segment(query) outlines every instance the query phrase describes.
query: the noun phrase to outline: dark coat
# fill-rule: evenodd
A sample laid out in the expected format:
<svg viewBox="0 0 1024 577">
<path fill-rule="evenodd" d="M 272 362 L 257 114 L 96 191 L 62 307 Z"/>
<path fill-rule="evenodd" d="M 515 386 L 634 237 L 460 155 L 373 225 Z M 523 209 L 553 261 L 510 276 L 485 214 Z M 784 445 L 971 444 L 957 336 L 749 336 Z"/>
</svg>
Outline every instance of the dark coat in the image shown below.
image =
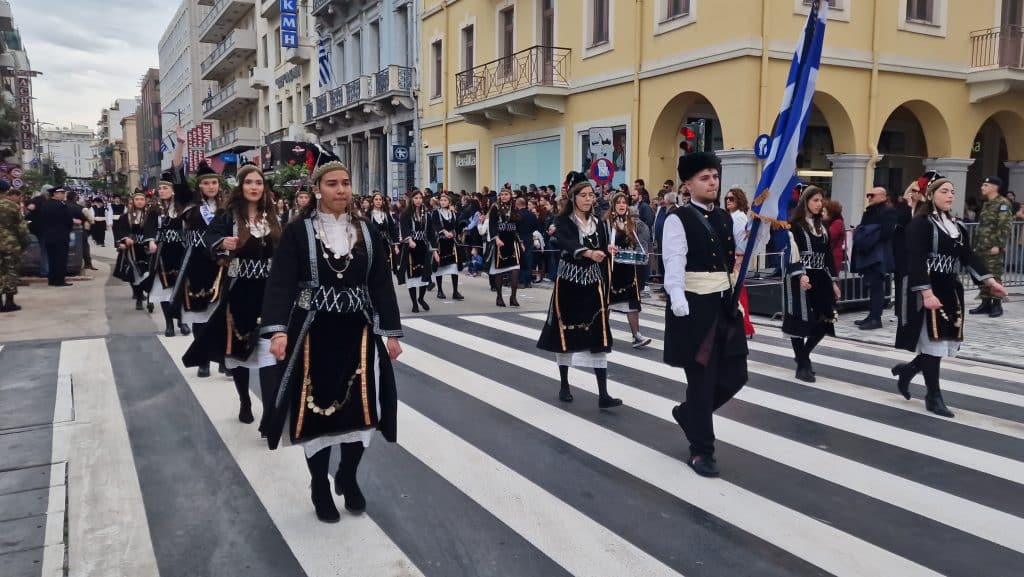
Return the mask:
<svg viewBox="0 0 1024 577">
<path fill-rule="evenodd" d="M 854 231 L 853 246 L 853 253 L 851 265 L 854 272 L 861 273 L 872 272 L 885 274 L 895 271 L 895 261 L 893 253 L 893 239 L 897 225 L 897 212 L 883 203 L 867 207 L 860 224 Z"/>
<path fill-rule="evenodd" d="M 66 202 L 52 199 L 47 199 L 36 205 L 35 209 L 30 213 L 29 219 L 31 223 L 30 229 L 41 242 L 56 242 L 62 240 L 68 240 L 73 227 L 73 213 L 71 207 Z"/>
<path fill-rule="evenodd" d="M 519 219 L 517 223 L 517 229 L 519 237 L 525 247 L 533 247 L 532 237 L 533 232 L 541 230 L 541 224 L 539 220 L 528 208 L 519 209 Z"/>
</svg>

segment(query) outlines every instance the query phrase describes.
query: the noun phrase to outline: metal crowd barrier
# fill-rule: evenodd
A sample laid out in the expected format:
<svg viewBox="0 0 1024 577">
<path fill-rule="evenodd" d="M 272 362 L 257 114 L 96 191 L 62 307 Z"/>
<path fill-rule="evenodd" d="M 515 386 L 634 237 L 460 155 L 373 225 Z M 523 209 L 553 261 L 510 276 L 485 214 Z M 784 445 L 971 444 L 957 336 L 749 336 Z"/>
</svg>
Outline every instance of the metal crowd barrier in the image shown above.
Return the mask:
<svg viewBox="0 0 1024 577">
<path fill-rule="evenodd" d="M 1024 286 L 1024 221 L 1013 221 L 1011 231 L 1008 242 L 1004 248 L 1005 254 L 1005 264 L 1001 279 L 1004 286 L 1011 287 Z M 967 223 L 965 226 L 972 240 L 978 225 L 977 223 Z M 962 281 L 966 287 L 973 285 L 973 281 L 965 274 Z"/>
</svg>

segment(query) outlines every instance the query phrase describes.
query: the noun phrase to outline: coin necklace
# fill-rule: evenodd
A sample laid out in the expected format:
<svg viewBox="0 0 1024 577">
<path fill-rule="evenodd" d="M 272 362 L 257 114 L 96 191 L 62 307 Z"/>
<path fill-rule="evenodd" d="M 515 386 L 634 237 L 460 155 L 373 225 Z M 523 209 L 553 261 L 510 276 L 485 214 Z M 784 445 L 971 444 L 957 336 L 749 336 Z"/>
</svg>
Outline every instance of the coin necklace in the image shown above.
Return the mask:
<svg viewBox="0 0 1024 577">
<path fill-rule="evenodd" d="M 323 251 L 322 255 L 327 265 L 338 279 L 343 279 L 346 272 L 352 260 L 350 251 L 344 254 L 340 254 L 340 252 L 334 251 L 327 237 L 327 235 L 322 223 L 317 222 L 317 231 L 316 238 L 320 241 Z M 331 261 L 332 255 L 335 260 L 343 260 L 344 262 L 341 269 L 335 268 Z M 350 247 L 352 243 L 352 233 L 348 231 L 350 242 Z M 350 229 L 351 225 L 346 222 L 346 229 Z"/>
</svg>

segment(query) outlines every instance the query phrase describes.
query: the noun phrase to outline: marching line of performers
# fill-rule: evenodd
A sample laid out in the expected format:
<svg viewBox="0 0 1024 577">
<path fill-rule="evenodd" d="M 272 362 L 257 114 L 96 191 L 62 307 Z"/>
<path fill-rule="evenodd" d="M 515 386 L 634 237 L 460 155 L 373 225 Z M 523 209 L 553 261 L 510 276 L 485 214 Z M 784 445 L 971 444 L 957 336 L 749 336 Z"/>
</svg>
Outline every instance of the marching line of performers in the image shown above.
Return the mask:
<svg viewBox="0 0 1024 577">
<path fill-rule="evenodd" d="M 250 377 L 258 378 L 262 409 L 258 431 L 272 450 L 282 445 L 302 445 L 311 477 L 310 497 L 318 519 L 331 523 L 341 519 L 328 480 L 331 451 L 341 455 L 333 489 L 351 513 L 363 513 L 367 505 L 356 476 L 364 452 L 378 429 L 386 441 L 396 442 L 397 390 L 392 362 L 401 355 L 402 328 L 394 277 L 407 287 L 414 309 L 427 307 L 423 297 L 433 280 L 443 294 L 443 276 L 453 276 L 452 297 L 458 298 L 458 247 L 451 205 L 443 199 L 434 213 L 425 210 L 421 194 L 414 193 L 397 224 L 389 215 L 384 197 L 375 197 L 368 212 L 353 202 L 351 171 L 336 157 L 322 150 L 311 176 L 312 197 L 284 226 L 275 211 L 272 188 L 258 167 L 244 164 L 223 206 L 216 205 L 221 182 L 209 168 L 200 168 L 198 191 L 189 191 L 179 157 L 161 182 L 159 206 L 146 210 L 144 198 L 136 197 L 115 224 L 124 273 L 138 302 L 161 302 L 170 337 L 174 321 L 192 323 L 193 342 L 182 358 L 184 366 L 209 370 L 210 361 L 222 362 L 229 369 L 239 396 L 239 422 L 253 423 Z M 679 162 L 679 175 L 692 200 L 667 216 L 663 238 L 666 293 L 663 362 L 685 373 L 685 401 L 670 410 L 689 444 L 688 464 L 699 476 L 718 477 L 713 415 L 747 383 L 747 340 L 734 283 L 736 248 L 733 218 L 717 204 L 722 163 L 713 153 L 693 153 Z M 616 195 L 603 219 L 595 215 L 596 191 L 583 174 L 569 173 L 567 199 L 554 222 L 560 259 L 547 313 L 536 347 L 554 355 L 559 375 L 559 401 L 574 402 L 569 379 L 570 366 L 594 370 L 600 411 L 623 405 L 608 392 L 608 354 L 614 346 L 609 315 L 617 307 L 626 311 L 635 348 L 651 342 L 639 332 L 640 297 L 637 268 L 647 263 L 626 198 Z M 908 383 L 917 372 L 925 373 L 927 410 L 950 416 L 937 385 L 940 359 L 954 354 L 963 336 L 963 289 L 955 275 L 961 264 L 997 294 L 1005 292 L 970 250 L 963 228 L 949 216 L 954 191 L 948 180 L 936 178 L 907 228 L 908 268 L 897 346 L 918 353 L 912 362 L 897 366 L 899 392 L 909 398 Z M 826 232 L 820 226 L 822 191 L 809 187 L 800 198 L 790 235 L 794 255 L 788 267 L 786 333 L 792 336 L 799 380 L 814 380 L 809 354 L 824 335 L 833 335 L 834 303 L 839 295 Z M 510 273 L 518 262 L 512 230 L 511 194 L 503 191 L 485 219 L 490 269 L 494 276 Z M 515 306 L 515 275 L 510 303 Z"/>
</svg>

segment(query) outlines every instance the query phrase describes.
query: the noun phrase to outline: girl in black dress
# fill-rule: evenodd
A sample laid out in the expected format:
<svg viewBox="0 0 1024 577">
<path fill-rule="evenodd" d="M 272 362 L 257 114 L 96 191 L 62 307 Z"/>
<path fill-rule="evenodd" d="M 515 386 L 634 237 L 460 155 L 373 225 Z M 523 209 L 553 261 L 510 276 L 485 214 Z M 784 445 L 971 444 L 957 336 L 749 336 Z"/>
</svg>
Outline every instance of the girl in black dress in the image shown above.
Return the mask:
<svg viewBox="0 0 1024 577">
<path fill-rule="evenodd" d="M 898 377 L 897 388 L 906 399 L 910 399 L 909 383 L 917 372 L 922 372 L 927 390 L 925 401 L 927 410 L 944 417 L 955 416 L 946 406 L 941 394 L 939 376 L 942 357 L 955 357 L 963 340 L 965 320 L 964 290 L 959 278 L 961 267 L 965 267 L 977 285 L 986 284 L 996 296 L 1006 296 L 1006 290 L 989 272 L 982 258 L 972 251 L 964 226 L 950 214 L 954 200 L 954 187 L 948 179 L 939 178 L 928 184 L 926 198 L 917 204 L 914 217 L 906 228 L 906 245 L 895 250 L 906 250 L 908 280 L 903 288 L 906 292 L 902 301 L 907 309 L 900 314 L 895 346 L 918 354 L 912 361 L 895 366 L 891 371 Z"/>
<path fill-rule="evenodd" d="M 783 332 L 790 336 L 797 366 L 795 378 L 808 382 L 816 382 L 810 358 L 811 352 L 826 335 L 835 336 L 835 302 L 841 297 L 827 230 L 822 222 L 824 195 L 820 187 L 808 186 L 801 195 L 798 205 L 790 222 L 790 262 L 787 267 L 787 278 L 783 285 L 785 309 Z"/>
<path fill-rule="evenodd" d="M 149 273 L 149 254 L 147 245 L 144 241 L 145 237 L 145 225 L 148 216 L 147 199 L 143 193 L 139 192 L 132 195 L 129 205 L 113 224 L 113 233 L 119 253 L 115 268 L 119 277 L 130 284 L 136 304 L 136 310 L 143 310 L 149 288 L 152 284 Z M 149 302 L 147 311 L 152 312 L 154 306 Z"/>
<path fill-rule="evenodd" d="M 437 298 L 443 301 L 446 297 L 442 286 L 444 276 L 451 276 L 453 292 L 452 299 L 460 301 L 465 299 L 458 290 L 459 274 L 462 264 L 456 238 L 458 214 L 451 207 L 451 198 L 448 192 L 443 192 L 438 199 L 438 208 L 431 212 L 430 216 L 432 232 L 437 247 L 434 257 L 437 267 L 435 273 L 437 288 Z"/>
<path fill-rule="evenodd" d="M 506 307 L 502 294 L 504 284 L 507 278 L 511 287 L 510 306 L 516 307 L 520 306 L 517 300 L 518 276 L 522 251 L 517 225 L 519 214 L 515 208 L 510 188 L 503 188 L 498 195 L 497 202 L 490 208 L 487 219 L 489 239 L 485 261 L 489 275 L 494 281 L 497 294 L 495 306 Z"/>
<path fill-rule="evenodd" d="M 194 195 L 195 201 L 183 212 L 186 250 L 175 293 L 182 310 L 182 322 L 192 328 L 194 338 L 198 338 L 214 309 L 222 287 L 223 271 L 206 247 L 204 240 L 204 234 L 219 210 L 219 200 L 221 189 L 220 176 L 202 160 L 196 173 L 198 193 Z M 210 363 L 207 359 L 199 365 L 198 377 L 210 376 Z M 183 165 L 175 165 L 181 182 L 186 182 Z"/>
<path fill-rule="evenodd" d="M 643 336 L 639 329 L 639 314 L 641 310 L 640 287 L 640 266 L 647 266 L 632 262 L 617 262 L 618 252 L 616 258 L 606 259 L 610 278 L 609 299 L 610 304 L 624 304 L 632 336 L 632 347 L 639 350 L 650 344 L 651 339 Z M 610 208 L 605 215 L 604 220 L 610 228 L 609 235 L 618 251 L 628 251 L 632 254 L 644 253 L 637 233 L 636 216 L 630 212 L 628 195 L 620 192 L 613 196 L 610 203 Z"/>
<path fill-rule="evenodd" d="M 318 518 L 325 522 L 336 522 L 341 517 L 330 493 L 328 471 L 331 447 L 340 447 L 340 462 L 335 479 L 335 492 L 345 497 L 345 509 L 358 514 L 366 510 L 366 501 L 357 482 L 357 469 L 374 430 L 380 430 L 386 441 L 396 441 L 397 396 L 392 361 L 402 353 L 398 338 L 402 336 L 398 307 L 387 256 L 388 246 L 353 206 L 350 171 L 336 159 L 317 168 L 311 177 L 318 201 L 286 228 L 272 268 L 263 308 L 263 334 L 270 337 L 273 356 L 287 363 L 278 387 L 268 394 L 274 401 L 267 428 L 269 448 L 276 449 L 283 433 L 287 442 L 303 446 L 312 480 L 311 497 Z"/>
<path fill-rule="evenodd" d="M 145 226 L 145 239 L 148 243 L 152 261 L 151 267 L 152 287 L 149 293 L 149 303 L 159 302 L 165 319 L 165 337 L 175 337 L 174 319 L 178 320 L 178 328 L 183 336 L 191 333 L 190 327 L 182 322 L 180 305 L 175 304 L 175 286 L 180 273 L 186 251 L 184 233 L 184 211 L 192 201 L 192 192 L 186 181 L 182 180 L 182 175 L 171 169 L 163 173 L 157 189 L 158 199 L 155 209 L 150 211 Z M 179 146 L 175 161 L 180 165 L 183 146 Z"/>
<path fill-rule="evenodd" d="M 386 247 L 389 266 L 393 271 L 398 259 L 400 252 L 397 240 L 397 225 L 389 209 L 388 202 L 382 194 L 378 192 L 373 195 L 371 202 L 371 207 L 367 217 L 376 225 L 377 231 L 381 238 L 382 245 Z"/>
<path fill-rule="evenodd" d="M 607 392 L 607 354 L 612 349 L 612 337 L 608 320 L 607 302 L 608 284 L 603 263 L 614 256 L 616 248 L 609 237 L 608 228 L 593 214 L 596 196 L 593 188 L 587 180 L 572 186 L 569 191 L 569 201 L 565 204 L 556 222 L 556 231 L 561 257 L 547 317 L 537 345 L 541 349 L 555 353 L 560 375 L 559 400 L 571 403 L 573 399 L 568 380 L 569 365 L 593 368 L 597 379 L 599 407 L 603 409 L 622 405 L 622 400 L 610 396 Z"/>
<path fill-rule="evenodd" d="M 259 168 L 251 164 L 242 166 L 237 173 L 238 184 L 228 198 L 225 209 L 220 212 L 205 231 L 203 242 L 219 261 L 227 266 L 227 285 L 225 297 L 220 299 L 203 332 L 184 355 L 184 366 L 197 366 L 206 361 L 223 362 L 230 371 L 240 400 L 239 421 L 247 424 L 254 421 L 249 390 L 250 372 L 257 371 L 260 379 L 264 409 L 260 430 L 265 433 L 265 422 L 270 395 L 267 390 L 276 380 L 276 361 L 269 351 L 270 343 L 259 335 L 260 316 L 266 281 L 269 277 L 272 260 L 282 232 L 274 211 L 272 195 Z"/>
<path fill-rule="evenodd" d="M 424 311 L 431 310 L 424 298 L 431 282 L 432 263 L 431 258 L 431 236 L 427 213 L 421 191 L 412 191 L 406 209 L 401 218 L 399 235 L 402 245 L 400 259 L 401 265 L 398 272 L 398 282 L 407 286 L 413 306 L 412 312 L 419 313 L 421 306 Z"/>
</svg>

